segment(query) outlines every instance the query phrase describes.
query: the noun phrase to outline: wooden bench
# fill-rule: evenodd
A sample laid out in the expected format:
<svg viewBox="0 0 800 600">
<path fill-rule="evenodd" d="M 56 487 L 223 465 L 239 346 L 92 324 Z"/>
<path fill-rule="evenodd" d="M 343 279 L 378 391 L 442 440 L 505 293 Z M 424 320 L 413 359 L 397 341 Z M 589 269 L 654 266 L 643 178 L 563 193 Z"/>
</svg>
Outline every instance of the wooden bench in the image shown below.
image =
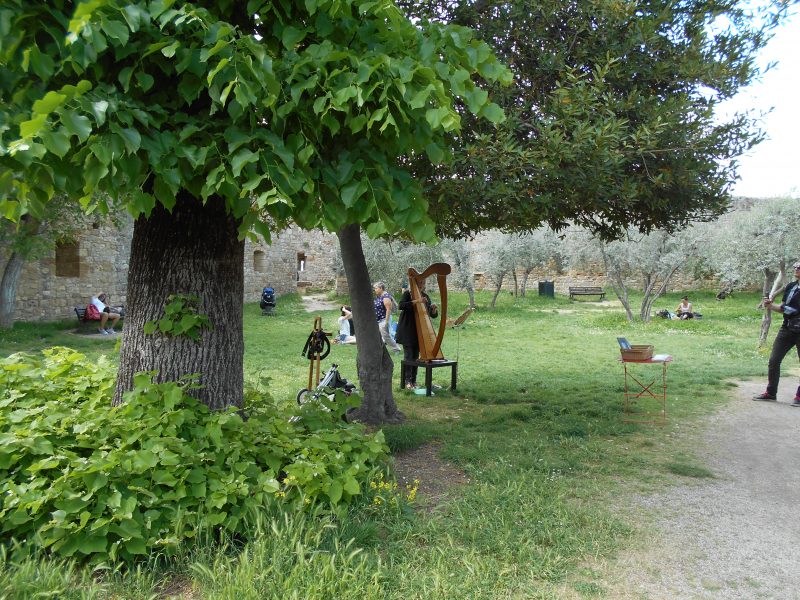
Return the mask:
<svg viewBox="0 0 800 600">
<path fill-rule="evenodd" d="M 93 329 L 98 329 L 100 321 L 98 320 L 92 320 L 86 319 L 86 307 L 81 307 L 75 306 L 74 311 L 78 320 L 78 331 L 83 332 L 89 332 Z M 120 311 L 120 318 L 119 323 L 121 325 L 125 315 L 124 307 L 117 307 Z"/>
<path fill-rule="evenodd" d="M 86 319 L 86 307 L 79 307 L 75 306 L 74 310 L 78 320 L 78 331 L 83 333 L 87 333 L 94 329 L 98 328 L 99 321 Z"/>
<path fill-rule="evenodd" d="M 602 287 L 596 286 L 569 286 L 569 297 L 571 301 L 575 296 L 600 295 L 600 300 L 604 300 L 605 293 Z"/>
</svg>

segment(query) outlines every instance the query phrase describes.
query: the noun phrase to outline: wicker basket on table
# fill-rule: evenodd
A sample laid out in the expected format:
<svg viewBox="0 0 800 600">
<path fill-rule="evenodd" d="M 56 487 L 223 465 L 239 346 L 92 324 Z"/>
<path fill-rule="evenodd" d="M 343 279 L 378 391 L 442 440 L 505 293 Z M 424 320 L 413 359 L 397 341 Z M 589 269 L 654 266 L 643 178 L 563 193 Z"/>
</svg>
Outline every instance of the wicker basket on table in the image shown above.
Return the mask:
<svg viewBox="0 0 800 600">
<path fill-rule="evenodd" d="M 628 349 L 620 349 L 622 360 L 641 360 L 643 361 L 652 358 L 654 347 L 653 345 L 633 345 Z"/>
</svg>

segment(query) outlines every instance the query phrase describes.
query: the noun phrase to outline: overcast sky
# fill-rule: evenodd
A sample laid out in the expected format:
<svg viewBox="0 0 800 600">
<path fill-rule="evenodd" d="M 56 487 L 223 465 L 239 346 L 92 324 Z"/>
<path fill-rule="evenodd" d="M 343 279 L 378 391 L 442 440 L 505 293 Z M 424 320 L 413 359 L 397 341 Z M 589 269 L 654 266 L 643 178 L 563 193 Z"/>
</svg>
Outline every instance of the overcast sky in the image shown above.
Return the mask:
<svg viewBox="0 0 800 600">
<path fill-rule="evenodd" d="M 762 53 L 760 62 L 763 66 L 772 61 L 779 63 L 774 68 L 764 75 L 761 82 L 755 84 L 731 100 L 730 104 L 739 108 L 752 107 L 764 110 L 774 107 L 771 113 L 765 117 L 762 127 L 769 137 L 742 159 L 739 172 L 742 177 L 732 190 L 735 195 L 753 197 L 790 196 L 800 198 L 800 15 L 796 14 L 778 30 Z"/>
</svg>

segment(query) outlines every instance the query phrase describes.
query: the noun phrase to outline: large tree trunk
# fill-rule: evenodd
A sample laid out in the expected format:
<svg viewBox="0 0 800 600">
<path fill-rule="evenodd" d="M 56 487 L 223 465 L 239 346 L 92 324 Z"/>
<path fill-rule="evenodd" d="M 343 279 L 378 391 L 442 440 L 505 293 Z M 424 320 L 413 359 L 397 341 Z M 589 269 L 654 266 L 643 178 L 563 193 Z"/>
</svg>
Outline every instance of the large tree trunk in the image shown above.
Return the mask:
<svg viewBox="0 0 800 600">
<path fill-rule="evenodd" d="M 362 248 L 359 224 L 345 226 L 338 234 L 342 259 L 348 283 L 353 316 L 357 333 L 357 368 L 362 397 L 361 406 L 347 416 L 350 419 L 372 424 L 393 423 L 402 422 L 405 417 L 398 409 L 393 398 L 392 387 L 393 363 L 383 343 L 375 317 L 373 305 L 373 291 Z"/>
<path fill-rule="evenodd" d="M 13 326 L 15 313 L 17 287 L 24 263 L 22 256 L 16 252 L 12 252 L 7 261 L 0 284 L 0 328 L 9 328 Z"/>
<path fill-rule="evenodd" d="M 10 254 L 7 260 L 0 283 L 0 328 L 9 328 L 13 326 L 16 306 L 16 297 L 18 284 L 25 261 L 25 256 L 17 250 L 10 250 Z M 23 215 L 20 224 L 20 234 L 30 239 L 39 233 L 41 226 L 41 222 L 34 219 L 29 215 Z"/>
<path fill-rule="evenodd" d="M 158 204 L 149 218 L 140 217 L 136 221 L 131 245 L 125 325 L 114 404 L 122 402 L 124 393 L 132 388 L 134 374 L 143 371 L 158 370 L 156 381 L 175 381 L 188 374 L 199 374 L 198 383 L 203 387 L 189 392 L 214 410 L 243 404 L 243 264 L 244 242 L 239 240 L 236 220 L 227 214 L 222 199 L 212 197 L 203 205 L 201 200 L 181 192 L 171 213 Z M 200 339 L 195 341 L 186 336 L 170 337 L 160 334 L 144 335 L 144 323 L 164 317 L 164 307 L 170 294 L 195 295 L 200 298 L 200 311 L 210 319 L 213 328 L 202 330 Z"/>
</svg>

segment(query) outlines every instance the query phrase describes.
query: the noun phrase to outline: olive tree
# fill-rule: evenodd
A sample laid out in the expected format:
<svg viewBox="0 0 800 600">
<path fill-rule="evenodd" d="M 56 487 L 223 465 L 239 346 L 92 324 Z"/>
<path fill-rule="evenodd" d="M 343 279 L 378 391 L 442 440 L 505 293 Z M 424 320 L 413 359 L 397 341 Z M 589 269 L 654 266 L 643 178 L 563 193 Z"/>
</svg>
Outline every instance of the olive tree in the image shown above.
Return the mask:
<svg viewBox="0 0 800 600">
<path fill-rule="evenodd" d="M 544 269 L 552 265 L 559 269 L 564 260 L 562 244 L 556 232 L 546 226 L 529 233 L 518 235 L 518 242 L 515 246 L 517 267 L 522 273 L 522 281 L 520 287 L 520 295 L 525 298 L 530 274 L 536 269 Z"/>
<path fill-rule="evenodd" d="M 660 230 L 644 235 L 632 230 L 625 239 L 607 242 L 582 229 L 570 230 L 566 238 L 571 267 L 589 267 L 602 265 L 607 279 L 624 308 L 629 321 L 634 320 L 634 311 L 630 301 L 631 281 L 643 295 L 637 318 L 646 321 L 650 320 L 653 304 L 667 289 L 672 278 L 690 259 L 697 256 L 701 238 L 700 232 L 690 227 L 677 233 Z"/>
<path fill-rule="evenodd" d="M 745 200 L 739 202 L 731 212 L 720 219 L 713 228 L 709 228 L 708 242 L 703 247 L 704 259 L 710 267 L 723 281 L 734 282 L 741 286 L 755 285 L 761 288 L 763 296 L 777 297 L 787 281 L 790 265 L 800 258 L 800 242 L 797 233 L 800 228 L 800 216 L 797 199 L 777 198 L 773 199 Z M 759 336 L 759 346 L 766 342 L 771 322 L 771 311 L 765 310 Z"/>
</svg>

